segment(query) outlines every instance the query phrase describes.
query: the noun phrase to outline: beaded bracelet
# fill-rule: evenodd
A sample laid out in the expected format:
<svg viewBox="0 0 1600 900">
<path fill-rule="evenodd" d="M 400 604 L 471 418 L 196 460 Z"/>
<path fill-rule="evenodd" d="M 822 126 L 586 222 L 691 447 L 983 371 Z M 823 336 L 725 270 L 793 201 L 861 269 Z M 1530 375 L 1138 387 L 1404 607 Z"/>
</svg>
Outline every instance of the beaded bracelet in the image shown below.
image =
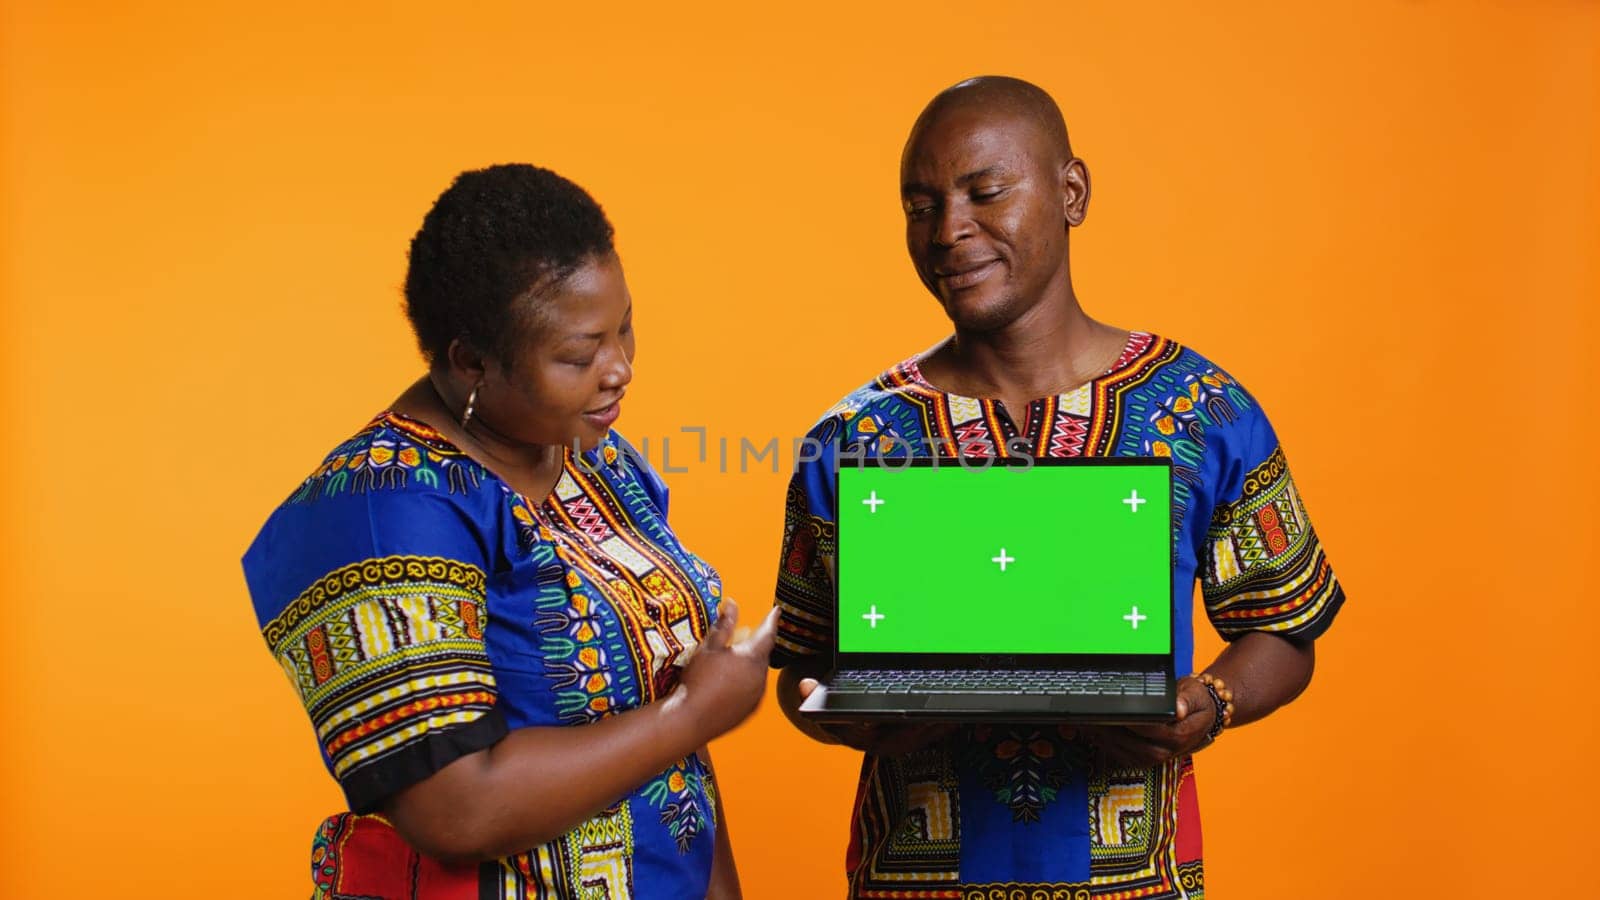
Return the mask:
<svg viewBox="0 0 1600 900">
<path fill-rule="evenodd" d="M 1195 677 L 1207 691 L 1214 705 L 1215 719 L 1207 735 L 1207 744 L 1213 742 L 1225 728 L 1230 725 L 1235 711 L 1232 692 L 1221 678 L 1207 672 L 1202 672 Z"/>
</svg>

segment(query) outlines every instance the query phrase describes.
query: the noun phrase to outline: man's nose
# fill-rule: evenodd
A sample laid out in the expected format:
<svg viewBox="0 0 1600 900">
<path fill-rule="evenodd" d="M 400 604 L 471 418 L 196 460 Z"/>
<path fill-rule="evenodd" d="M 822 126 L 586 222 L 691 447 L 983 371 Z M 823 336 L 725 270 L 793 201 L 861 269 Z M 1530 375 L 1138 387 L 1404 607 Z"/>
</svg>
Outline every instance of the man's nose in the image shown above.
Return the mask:
<svg viewBox="0 0 1600 900">
<path fill-rule="evenodd" d="M 934 242 L 942 246 L 951 247 L 972 233 L 974 226 L 966 204 L 958 203 L 945 203 L 940 210 L 933 237 Z"/>
</svg>

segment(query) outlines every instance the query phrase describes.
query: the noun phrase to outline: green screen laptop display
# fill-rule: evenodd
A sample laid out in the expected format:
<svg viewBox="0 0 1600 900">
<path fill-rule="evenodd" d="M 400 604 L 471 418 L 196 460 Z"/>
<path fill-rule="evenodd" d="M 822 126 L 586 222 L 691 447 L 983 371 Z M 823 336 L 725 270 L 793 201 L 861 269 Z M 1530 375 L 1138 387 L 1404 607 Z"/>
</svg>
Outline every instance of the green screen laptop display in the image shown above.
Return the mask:
<svg viewBox="0 0 1600 900">
<path fill-rule="evenodd" d="M 1170 469 L 1165 465 L 1101 464 L 965 467 L 953 461 L 899 468 L 842 463 L 838 478 L 838 650 L 845 653 L 1164 654 L 1171 650 Z"/>
</svg>

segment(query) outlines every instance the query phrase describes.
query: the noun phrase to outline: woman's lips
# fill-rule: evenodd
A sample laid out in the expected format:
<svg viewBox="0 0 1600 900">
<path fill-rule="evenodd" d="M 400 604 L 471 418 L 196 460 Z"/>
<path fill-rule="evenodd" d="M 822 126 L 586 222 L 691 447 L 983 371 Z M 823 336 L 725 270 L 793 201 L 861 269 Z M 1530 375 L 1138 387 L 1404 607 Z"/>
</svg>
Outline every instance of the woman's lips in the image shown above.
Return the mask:
<svg viewBox="0 0 1600 900">
<path fill-rule="evenodd" d="M 602 408 L 582 414 L 588 421 L 599 429 L 608 429 L 620 415 L 620 399 Z"/>
</svg>

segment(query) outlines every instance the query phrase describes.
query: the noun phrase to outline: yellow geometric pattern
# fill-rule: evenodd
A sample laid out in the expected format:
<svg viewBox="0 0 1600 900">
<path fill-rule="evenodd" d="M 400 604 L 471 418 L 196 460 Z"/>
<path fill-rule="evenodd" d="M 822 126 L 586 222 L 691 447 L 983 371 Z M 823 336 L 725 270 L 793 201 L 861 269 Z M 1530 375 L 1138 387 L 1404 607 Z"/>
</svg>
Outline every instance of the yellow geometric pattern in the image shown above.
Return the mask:
<svg viewBox="0 0 1600 900">
<path fill-rule="evenodd" d="M 908 785 L 907 805 L 913 816 L 907 818 L 919 824 L 917 837 L 923 841 L 946 841 L 955 839 L 952 797 L 947 789 L 934 782 L 918 782 Z"/>
<path fill-rule="evenodd" d="M 568 833 L 566 840 L 571 868 L 570 874 L 576 897 L 586 900 L 630 900 L 633 896 L 633 822 L 627 800 L 606 810 Z"/>
<path fill-rule="evenodd" d="M 1093 839 L 1099 846 L 1116 849 L 1125 849 L 1129 844 L 1142 847 L 1148 836 L 1148 828 L 1141 823 L 1146 815 L 1146 793 L 1144 780 L 1108 784 L 1107 791 L 1094 801 L 1092 817 Z"/>
</svg>

